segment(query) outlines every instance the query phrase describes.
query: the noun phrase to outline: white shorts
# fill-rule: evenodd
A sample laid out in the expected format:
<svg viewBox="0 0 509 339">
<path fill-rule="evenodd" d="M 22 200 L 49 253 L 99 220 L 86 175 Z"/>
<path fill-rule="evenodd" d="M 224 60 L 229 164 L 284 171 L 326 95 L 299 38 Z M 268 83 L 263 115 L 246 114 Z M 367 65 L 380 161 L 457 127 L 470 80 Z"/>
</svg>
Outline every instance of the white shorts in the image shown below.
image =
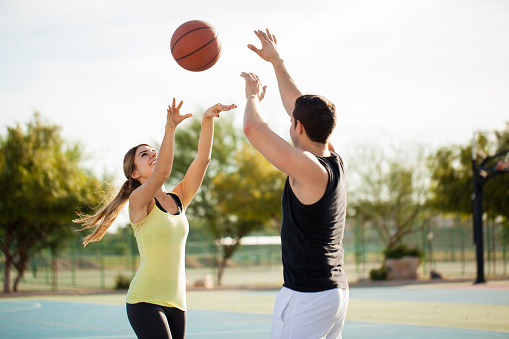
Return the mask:
<svg viewBox="0 0 509 339">
<path fill-rule="evenodd" d="M 276 298 L 272 319 L 273 325 L 271 335 L 272 339 L 301 339 L 341 338 L 345 320 L 349 297 L 349 289 L 334 289 L 321 292 L 299 292 L 283 287 Z"/>
</svg>

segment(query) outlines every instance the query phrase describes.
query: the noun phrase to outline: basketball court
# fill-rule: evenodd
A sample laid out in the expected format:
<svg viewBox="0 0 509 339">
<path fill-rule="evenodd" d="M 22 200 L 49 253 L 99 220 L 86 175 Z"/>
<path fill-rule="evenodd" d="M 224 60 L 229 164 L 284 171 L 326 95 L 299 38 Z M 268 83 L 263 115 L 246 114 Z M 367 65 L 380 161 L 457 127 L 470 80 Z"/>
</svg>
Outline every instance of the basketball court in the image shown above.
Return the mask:
<svg viewBox="0 0 509 339">
<path fill-rule="evenodd" d="M 509 338 L 509 281 L 494 281 L 487 284 L 453 283 L 374 287 L 352 287 L 350 291 L 350 303 L 343 338 L 350 338 L 494 338 Z M 127 319 L 125 311 L 125 293 L 113 293 L 111 294 L 10 297 L 0 299 L 0 338 L 22 338 L 57 339 L 69 338 L 92 339 L 135 338 Z M 186 338 L 270 338 L 271 314 L 277 290 L 190 290 L 188 294 L 188 322 Z"/>
</svg>

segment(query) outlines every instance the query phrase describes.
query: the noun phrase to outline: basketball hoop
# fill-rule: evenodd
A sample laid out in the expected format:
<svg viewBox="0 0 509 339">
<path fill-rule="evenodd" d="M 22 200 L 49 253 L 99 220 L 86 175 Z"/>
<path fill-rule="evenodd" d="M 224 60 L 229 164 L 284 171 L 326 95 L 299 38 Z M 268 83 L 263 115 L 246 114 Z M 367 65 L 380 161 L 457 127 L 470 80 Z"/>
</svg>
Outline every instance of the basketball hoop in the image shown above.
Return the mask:
<svg viewBox="0 0 509 339">
<path fill-rule="evenodd" d="M 472 161 L 473 179 L 472 206 L 474 237 L 474 242 L 476 246 L 477 276 L 474 283 L 485 283 L 484 270 L 484 255 L 483 232 L 483 206 L 482 202 L 483 196 L 483 187 L 488 180 L 496 176 L 509 173 L 509 150 L 502 151 L 492 156 L 484 155 L 480 154 L 480 150 L 476 148 L 476 134 L 475 132 L 472 144 Z M 478 156 L 482 158 L 479 164 L 477 160 Z M 496 161 L 498 157 L 504 159 Z"/>
</svg>

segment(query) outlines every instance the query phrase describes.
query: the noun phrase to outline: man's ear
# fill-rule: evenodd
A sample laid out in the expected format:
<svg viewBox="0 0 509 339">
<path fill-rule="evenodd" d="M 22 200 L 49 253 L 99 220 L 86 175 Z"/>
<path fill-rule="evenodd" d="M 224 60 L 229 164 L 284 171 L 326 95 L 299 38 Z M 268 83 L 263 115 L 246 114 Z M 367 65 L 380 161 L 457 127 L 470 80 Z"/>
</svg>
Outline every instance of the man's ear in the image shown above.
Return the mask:
<svg viewBox="0 0 509 339">
<path fill-rule="evenodd" d="M 305 132 L 305 129 L 301 122 L 298 119 L 296 122 L 296 131 L 298 135 L 303 134 L 301 133 Z"/>
</svg>

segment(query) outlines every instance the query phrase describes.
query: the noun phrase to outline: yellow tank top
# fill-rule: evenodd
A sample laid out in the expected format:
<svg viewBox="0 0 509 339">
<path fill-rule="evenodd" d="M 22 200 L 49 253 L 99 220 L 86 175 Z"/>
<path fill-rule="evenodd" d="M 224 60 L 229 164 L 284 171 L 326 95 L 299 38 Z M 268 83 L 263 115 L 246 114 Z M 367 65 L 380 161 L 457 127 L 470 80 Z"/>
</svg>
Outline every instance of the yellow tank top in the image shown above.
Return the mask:
<svg viewBox="0 0 509 339">
<path fill-rule="evenodd" d="M 140 256 L 140 265 L 135 276 L 131 282 L 126 299 L 127 303 L 132 304 L 143 302 L 164 306 L 177 308 L 186 311 L 185 245 L 189 229 L 189 225 L 184 211 L 177 216 L 161 211 L 155 204 L 153 209 L 145 219 L 138 223 L 131 223 L 133 228 Z"/>
</svg>

